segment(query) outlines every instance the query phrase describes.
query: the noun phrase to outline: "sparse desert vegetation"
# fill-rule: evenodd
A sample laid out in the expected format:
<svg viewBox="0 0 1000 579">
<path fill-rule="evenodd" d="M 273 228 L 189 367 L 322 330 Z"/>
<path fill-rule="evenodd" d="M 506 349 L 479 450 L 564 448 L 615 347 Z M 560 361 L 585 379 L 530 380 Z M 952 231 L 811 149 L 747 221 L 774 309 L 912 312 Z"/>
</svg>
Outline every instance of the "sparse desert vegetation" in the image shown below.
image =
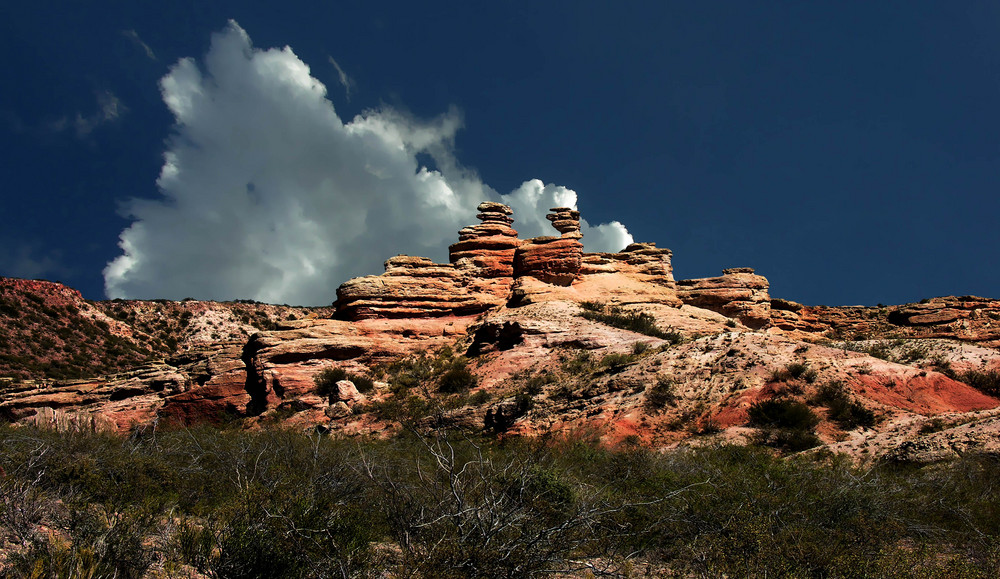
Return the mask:
<svg viewBox="0 0 1000 579">
<path fill-rule="evenodd" d="M 183 577 L 377 577 L 528 577 L 562 571 L 579 577 L 590 573 L 617 576 L 817 576 L 828 577 L 995 576 L 1000 560 L 1000 492 L 998 459 L 971 454 L 942 468 L 883 465 L 861 468 L 835 457 L 781 459 L 763 448 L 720 446 L 658 454 L 632 445 L 612 450 L 584 436 L 536 440 L 498 440 L 439 432 L 423 436 L 410 433 L 390 440 L 338 439 L 276 429 L 252 432 L 206 428 L 136 432 L 127 437 L 3 427 L 0 432 L 0 529 L 3 533 L 6 577 Z M 756 423 L 806 428 L 812 423 L 807 409 L 784 403 L 755 410 Z"/>
</svg>

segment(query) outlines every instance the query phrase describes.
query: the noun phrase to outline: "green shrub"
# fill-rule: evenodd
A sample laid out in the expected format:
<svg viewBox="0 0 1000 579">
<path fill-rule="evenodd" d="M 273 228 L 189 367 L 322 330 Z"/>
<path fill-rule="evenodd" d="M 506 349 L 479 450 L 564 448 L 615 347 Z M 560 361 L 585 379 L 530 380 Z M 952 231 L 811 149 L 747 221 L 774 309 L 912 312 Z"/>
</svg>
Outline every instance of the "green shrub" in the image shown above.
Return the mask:
<svg viewBox="0 0 1000 579">
<path fill-rule="evenodd" d="M 633 363 L 636 359 L 633 355 L 621 353 L 609 353 L 602 358 L 599 365 L 604 368 L 620 371 L 623 367 Z"/>
<path fill-rule="evenodd" d="M 809 430 L 771 427 L 761 429 L 753 439 L 756 444 L 781 449 L 788 452 L 798 452 L 819 446 L 822 442 L 813 431 Z"/>
<path fill-rule="evenodd" d="M 1000 458 L 971 453 L 942 465 L 856 464 L 845 457 L 819 455 L 780 458 L 768 449 L 722 445 L 661 452 L 639 447 L 635 437 L 615 451 L 599 443 L 599 433 L 585 431 L 539 439 L 421 436 L 409 431 L 390 440 L 323 437 L 278 429 L 249 432 L 208 428 L 140 430 L 126 437 L 0 426 L 0 526 L 8 538 L 2 575 L 14 577 L 125 577 L 201 575 L 211 577 L 526 577 L 552 575 L 636 576 L 644 571 L 630 567 L 638 560 L 648 561 L 650 572 L 687 577 L 994 577 L 1000 552 Z M 816 441 L 809 430 L 765 427 L 760 440 L 775 447 L 800 450 Z M 801 420 L 768 420 L 768 424 L 798 424 Z M 21 524 L 10 518 L 33 511 Z"/>
<path fill-rule="evenodd" d="M 445 346 L 432 356 L 422 352 L 373 368 L 374 373 L 385 377 L 392 386 L 394 391 L 399 392 L 417 388 L 429 389 L 433 382 L 439 382 L 441 377 L 446 373 L 455 368 L 467 366 L 467 360 L 462 356 L 455 358 L 453 348 Z"/>
<path fill-rule="evenodd" d="M 481 389 L 472 394 L 468 399 L 468 403 L 473 406 L 481 406 L 489 402 L 491 398 L 490 394 L 484 390 Z"/>
<path fill-rule="evenodd" d="M 942 431 L 950 427 L 950 424 L 946 421 L 940 418 L 934 418 L 929 420 L 928 420 L 922 424 L 918 431 L 921 434 L 928 434 Z"/>
<path fill-rule="evenodd" d="M 859 402 L 851 400 L 843 383 L 838 381 L 833 381 L 821 386 L 810 401 L 815 404 L 824 406 L 828 408 L 828 418 L 838 423 L 839 426 L 845 430 L 850 430 L 860 427 L 872 427 L 875 423 L 875 414 Z"/>
<path fill-rule="evenodd" d="M 810 430 L 816 426 L 820 420 L 808 406 L 795 400 L 782 398 L 774 398 L 753 404 L 748 410 L 749 422 L 752 426 L 782 428 L 802 430 Z"/>
<path fill-rule="evenodd" d="M 813 383 L 818 376 L 818 372 L 808 366 L 808 364 L 801 362 L 791 362 L 783 368 L 771 370 L 769 382 L 786 382 L 800 379 L 808 383 Z"/>
<path fill-rule="evenodd" d="M 756 441 L 758 443 L 795 452 L 814 447 L 821 443 L 813 431 L 820 419 L 808 406 L 795 400 L 782 398 L 775 398 L 753 404 L 748 410 L 749 424 L 760 429 Z"/>
<path fill-rule="evenodd" d="M 800 362 L 792 362 L 787 365 L 785 369 L 790 377 L 794 379 L 797 379 L 803 376 L 809 369 L 808 364 Z"/>
<path fill-rule="evenodd" d="M 663 339 L 672 344 L 680 343 L 683 339 L 681 335 L 674 331 L 665 331 L 658 328 L 655 318 L 646 312 L 629 312 L 618 306 L 606 306 L 592 302 L 585 302 L 581 305 L 584 310 L 580 315 L 586 319 L 614 327 Z"/>
<path fill-rule="evenodd" d="M 959 380 L 975 388 L 988 395 L 996 397 L 1000 396 L 1000 370 L 994 369 L 980 369 L 976 370 L 969 370 L 958 375 Z"/>
<path fill-rule="evenodd" d="M 546 385 L 554 383 L 558 380 L 553 373 L 546 372 L 530 376 L 525 383 L 524 391 L 528 394 L 533 396 L 541 393 Z"/>
<path fill-rule="evenodd" d="M 571 376 L 584 374 L 593 371 L 595 366 L 590 352 L 586 351 L 579 351 L 576 355 L 569 357 L 562 358 L 560 368 L 563 373 Z"/>
<path fill-rule="evenodd" d="M 676 383 L 672 378 L 666 377 L 660 377 L 655 385 L 650 388 L 645 394 L 645 403 L 647 407 L 652 410 L 658 410 L 674 403 L 676 399 Z"/>
<path fill-rule="evenodd" d="M 464 357 L 458 357 L 440 378 L 439 385 L 439 391 L 445 393 L 455 393 L 465 391 L 475 387 L 478 383 L 478 379 L 468 368 L 468 360 Z"/>
</svg>

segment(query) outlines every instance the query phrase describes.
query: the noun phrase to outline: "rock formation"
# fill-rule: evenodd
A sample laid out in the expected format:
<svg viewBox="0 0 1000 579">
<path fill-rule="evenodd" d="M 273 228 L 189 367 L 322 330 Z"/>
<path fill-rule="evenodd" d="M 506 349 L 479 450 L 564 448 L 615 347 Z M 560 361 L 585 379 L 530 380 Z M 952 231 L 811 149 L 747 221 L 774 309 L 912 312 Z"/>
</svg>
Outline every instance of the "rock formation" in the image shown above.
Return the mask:
<svg viewBox="0 0 1000 579">
<path fill-rule="evenodd" d="M 483 286 L 472 288 L 469 282 L 469 275 L 451 264 L 436 264 L 428 258 L 400 255 L 385 261 L 385 273 L 378 276 L 367 276 L 351 279 L 337 289 L 337 300 L 335 304 L 338 318 L 348 320 L 387 318 L 415 318 L 475 314 L 502 303 L 504 299 L 486 291 L 478 291 Z"/>
<path fill-rule="evenodd" d="M 858 340 L 871 339 L 890 334 L 897 337 L 955 339 L 995 348 L 1000 346 L 1000 301 L 973 296 L 930 298 L 919 303 L 885 306 L 808 306 L 787 300 L 771 299 L 771 322 L 773 327 L 800 339 L 809 340 L 824 338 Z"/>
<path fill-rule="evenodd" d="M 514 270 L 515 278 L 529 276 L 546 283 L 562 286 L 569 286 L 580 277 L 583 258 L 583 244 L 579 241 L 582 236 L 580 232 L 579 211 L 562 208 L 551 208 L 552 213 L 548 214 L 547 218 L 561 235 L 560 237 L 545 236 L 532 238 L 521 245 L 515 253 Z"/>
<path fill-rule="evenodd" d="M 749 328 L 758 329 L 769 324 L 771 303 L 768 292 L 769 284 L 766 278 L 755 274 L 751 267 L 725 269 L 721 277 L 682 280 L 677 283 L 679 297 L 686 304 L 718 312 L 728 317 L 737 319 Z"/>
<path fill-rule="evenodd" d="M 513 276 L 513 267 L 514 253 L 520 242 L 517 231 L 512 228 L 512 210 L 504 204 L 493 202 L 483 202 L 478 207 L 480 224 L 467 227 L 459 231 L 459 241 L 449 247 L 449 261 L 470 275 L 485 278 L 508 279 Z"/>
<path fill-rule="evenodd" d="M 401 255 L 385 261 L 385 274 L 351 279 L 337 288 L 337 318 L 348 320 L 384 318 L 417 318 L 476 314 L 505 303 L 512 282 L 514 253 L 520 242 L 512 226 L 511 209 L 501 203 L 485 202 L 478 205 L 480 224 L 464 228 L 459 233 L 459 241 L 450 247 L 450 264 L 437 264 L 427 258 Z"/>
<path fill-rule="evenodd" d="M 595 431 L 610 445 L 635 440 L 657 447 L 679 444 L 694 433 L 718 432 L 720 442 L 750 441 L 756 430 L 746 424 L 751 405 L 775 397 L 791 397 L 817 407 L 821 387 L 839 383 L 846 397 L 870 410 L 880 421 L 859 430 L 842 427 L 818 406 L 822 422 L 816 434 L 832 448 L 858 457 L 926 461 L 974 447 L 1000 453 L 984 432 L 1000 432 L 1000 402 L 988 387 L 981 391 L 961 381 L 971 370 L 988 379 L 1000 370 L 1000 301 L 971 297 L 936 298 L 917 304 L 871 307 L 808 306 L 770 297 L 768 280 L 748 268 L 725 269 L 720 277 L 674 281 L 671 250 L 637 242 L 616 253 L 583 253 L 578 211 L 554 207 L 548 217 L 558 235 L 519 240 L 509 206 L 485 202 L 478 207 L 480 223 L 462 229 L 445 265 L 405 254 L 387 259 L 384 274 L 351 279 L 338 288 L 335 308 L 306 310 L 252 303 L 86 301 L 60 285 L 0 283 L 0 326 L 24 329 L 18 339 L 51 322 L 47 335 L 29 343 L 35 350 L 91 320 L 92 334 L 113 348 L 128 339 L 138 348 L 160 343 L 161 350 L 145 350 L 144 365 L 117 374 L 76 381 L 30 381 L 20 375 L 31 367 L 0 373 L 0 416 L 11 422 L 32 423 L 65 430 L 83 429 L 127 431 L 136 426 L 238 419 L 247 428 L 275 422 L 347 435 L 398 433 L 402 419 L 417 427 L 445 426 L 517 435 Z M 435 376 L 404 369 L 443 360 L 451 365 L 460 352 L 474 359 L 466 368 L 478 380 L 473 392 L 438 392 Z M 337 382 L 335 392 L 318 393 L 315 376 L 327 367 L 378 381 L 362 395 L 350 381 Z M 939 415 L 947 429 L 927 437 L 921 425 Z M 415 372 L 421 384 L 394 382 L 390 372 Z M 875 350 L 865 349 L 873 342 L 892 336 Z M 399 413 L 433 410 L 406 418 Z M 843 342 L 868 338 L 869 344 Z"/>
<path fill-rule="evenodd" d="M 550 208 L 551 213 L 546 216 L 556 230 L 560 233 L 562 238 L 582 238 L 582 234 L 580 230 L 580 215 L 579 211 L 564 207 Z"/>
</svg>

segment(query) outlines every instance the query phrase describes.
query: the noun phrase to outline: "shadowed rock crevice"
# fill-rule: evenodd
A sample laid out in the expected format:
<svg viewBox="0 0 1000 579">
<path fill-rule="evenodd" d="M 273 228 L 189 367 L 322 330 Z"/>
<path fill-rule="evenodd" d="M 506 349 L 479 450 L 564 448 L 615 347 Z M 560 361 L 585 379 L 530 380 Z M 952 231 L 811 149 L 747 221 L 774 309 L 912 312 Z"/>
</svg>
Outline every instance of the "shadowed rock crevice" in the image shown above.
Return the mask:
<svg viewBox="0 0 1000 579">
<path fill-rule="evenodd" d="M 474 357 L 488 352 L 509 350 L 524 341 L 522 328 L 518 322 L 508 322 L 499 323 L 485 323 L 475 331 L 472 343 L 467 351 L 467 356 Z"/>
<path fill-rule="evenodd" d="M 267 380 L 264 374 L 263 368 L 258 362 L 256 355 L 261 346 L 255 339 L 259 335 L 253 335 L 242 351 L 241 358 L 246 367 L 245 391 L 251 397 L 246 406 L 246 416 L 257 416 L 267 410 L 268 404 L 267 398 L 268 390 Z"/>
</svg>

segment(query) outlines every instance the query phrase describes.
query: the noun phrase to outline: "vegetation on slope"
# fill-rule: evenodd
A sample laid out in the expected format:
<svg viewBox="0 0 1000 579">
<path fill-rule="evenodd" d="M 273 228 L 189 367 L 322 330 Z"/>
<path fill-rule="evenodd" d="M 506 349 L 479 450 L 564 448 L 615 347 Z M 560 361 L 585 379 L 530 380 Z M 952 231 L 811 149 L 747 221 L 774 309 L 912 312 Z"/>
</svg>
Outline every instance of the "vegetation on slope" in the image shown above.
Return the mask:
<svg viewBox="0 0 1000 579">
<path fill-rule="evenodd" d="M 681 335 L 674 331 L 664 331 L 657 326 L 654 317 L 648 313 L 627 311 L 619 306 L 608 305 L 597 302 L 584 302 L 580 304 L 583 310 L 579 315 L 586 319 L 621 329 L 635 332 L 666 340 L 671 343 L 677 344 L 683 339 Z"/>
<path fill-rule="evenodd" d="M 390 571 L 397 577 L 530 577 L 553 571 L 692 576 L 808 576 L 823 577 L 994 576 L 1000 564 L 1000 466 L 996 458 L 970 455 L 943 468 L 884 465 L 861 470 L 842 460 L 779 459 L 760 447 L 720 447 L 660 454 L 637 448 L 605 449 L 584 437 L 539 441 L 403 436 L 388 441 L 332 439 L 280 430 L 256 432 L 204 429 L 137 433 L 129 437 L 0 428 L 0 528 L 6 541 L 6 577 L 177 576 L 194 569 L 211 577 L 370 577 Z"/>
<path fill-rule="evenodd" d="M 0 284 L 0 375 L 20 379 L 36 378 L 73 379 L 121 370 L 141 364 L 163 347 L 162 343 L 131 339 L 115 334 L 105 320 L 82 315 L 77 304 L 49 304 L 43 297 L 29 293 L 19 294 Z"/>
<path fill-rule="evenodd" d="M 313 315 L 329 315 L 331 308 L 303 308 L 269 305 L 247 300 L 228 302 L 110 300 L 95 302 L 85 300 L 75 291 L 55 283 L 0 279 L 0 306 L 0 377 L 22 380 L 33 379 L 63 380 L 89 378 L 128 370 L 154 359 L 168 357 L 192 342 L 244 340 L 254 331 L 275 329 L 277 321 Z"/>
</svg>

